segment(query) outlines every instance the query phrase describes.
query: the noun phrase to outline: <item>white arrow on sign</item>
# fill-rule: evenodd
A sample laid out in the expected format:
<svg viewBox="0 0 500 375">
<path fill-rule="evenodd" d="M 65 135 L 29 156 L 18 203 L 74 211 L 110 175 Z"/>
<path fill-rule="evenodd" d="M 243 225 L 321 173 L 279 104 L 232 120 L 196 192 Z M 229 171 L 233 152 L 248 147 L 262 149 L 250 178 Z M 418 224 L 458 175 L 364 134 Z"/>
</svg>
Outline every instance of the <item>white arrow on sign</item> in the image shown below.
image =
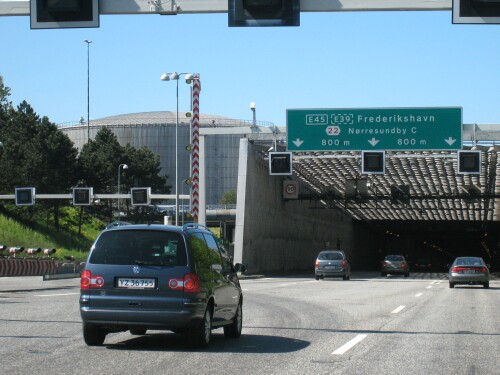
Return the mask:
<svg viewBox="0 0 500 375">
<path fill-rule="evenodd" d="M 379 140 L 376 140 L 375 138 L 371 138 L 373 139 L 367 141 L 374 147 L 378 144 Z"/>
<path fill-rule="evenodd" d="M 445 139 L 445 142 L 451 146 L 456 142 L 456 139 L 452 139 L 452 137 L 447 138 L 449 139 Z"/>
<path fill-rule="evenodd" d="M 305 141 L 303 141 L 298 138 L 294 141 L 292 142 L 297 146 L 295 147 L 300 147 L 303 143 Z"/>
</svg>

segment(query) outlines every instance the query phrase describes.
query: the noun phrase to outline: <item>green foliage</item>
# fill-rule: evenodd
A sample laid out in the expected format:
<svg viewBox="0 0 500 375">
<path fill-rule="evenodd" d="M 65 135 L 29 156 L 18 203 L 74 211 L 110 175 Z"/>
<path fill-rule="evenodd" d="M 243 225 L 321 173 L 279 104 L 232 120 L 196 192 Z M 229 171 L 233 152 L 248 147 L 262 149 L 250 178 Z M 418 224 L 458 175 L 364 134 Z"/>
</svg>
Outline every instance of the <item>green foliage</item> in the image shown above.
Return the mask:
<svg viewBox="0 0 500 375">
<path fill-rule="evenodd" d="M 26 248 L 34 247 L 49 248 L 57 248 L 54 258 L 63 259 L 65 255 L 71 255 L 80 260 L 85 259 L 92 244 L 100 231 L 104 228 L 104 224 L 96 222 L 86 225 L 82 235 L 77 235 L 75 226 L 62 231 L 54 229 L 54 225 L 29 227 L 21 223 L 14 218 L 7 215 L 0 214 L 0 244 L 8 246 L 22 246 Z"/>
<path fill-rule="evenodd" d="M 229 190 L 225 192 L 219 202 L 221 204 L 236 204 L 237 200 L 237 194 L 235 190 Z"/>
</svg>

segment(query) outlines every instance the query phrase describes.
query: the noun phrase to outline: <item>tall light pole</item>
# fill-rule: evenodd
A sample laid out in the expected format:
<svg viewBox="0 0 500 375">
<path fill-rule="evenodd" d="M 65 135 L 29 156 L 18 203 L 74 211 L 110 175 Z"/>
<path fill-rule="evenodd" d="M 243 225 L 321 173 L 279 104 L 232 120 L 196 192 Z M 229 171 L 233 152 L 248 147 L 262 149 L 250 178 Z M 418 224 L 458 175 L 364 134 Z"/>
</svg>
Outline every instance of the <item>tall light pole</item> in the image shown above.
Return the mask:
<svg viewBox="0 0 500 375">
<path fill-rule="evenodd" d="M 176 216 L 175 221 L 175 225 L 179 225 L 178 219 L 179 211 L 179 199 L 178 176 L 178 136 L 179 118 L 179 114 L 178 81 L 180 76 L 183 75 L 185 76 L 186 83 L 190 83 L 193 78 L 193 74 L 189 73 L 179 73 L 175 72 L 171 73 L 166 73 L 162 74 L 160 80 L 165 81 L 176 80 L 176 116 L 175 139 L 175 214 Z"/>
<path fill-rule="evenodd" d="M 87 133 L 88 139 L 87 137 L 87 142 L 89 142 L 90 138 L 90 45 L 93 41 L 85 39 L 84 42 L 87 43 Z"/>
<path fill-rule="evenodd" d="M 120 164 L 118 167 L 118 179 L 117 194 L 120 195 L 120 176 L 121 168 L 122 166 L 124 170 L 129 168 L 127 164 Z M 120 217 L 121 213 L 120 212 L 120 199 L 118 196 L 117 201 L 118 216 L 120 220 Z"/>
</svg>

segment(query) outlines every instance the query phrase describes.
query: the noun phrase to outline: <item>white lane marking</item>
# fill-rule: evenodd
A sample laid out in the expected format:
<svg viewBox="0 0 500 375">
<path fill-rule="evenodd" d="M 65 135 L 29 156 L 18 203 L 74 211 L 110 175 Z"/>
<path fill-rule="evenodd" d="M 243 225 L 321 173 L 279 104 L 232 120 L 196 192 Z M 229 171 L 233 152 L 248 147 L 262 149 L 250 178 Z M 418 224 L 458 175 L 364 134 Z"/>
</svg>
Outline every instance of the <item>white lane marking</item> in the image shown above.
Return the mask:
<svg viewBox="0 0 500 375">
<path fill-rule="evenodd" d="M 405 307 L 406 306 L 402 305 L 400 306 L 391 312 L 392 314 L 396 314 L 403 310 Z"/>
<path fill-rule="evenodd" d="M 432 288 L 432 285 L 430 285 L 425 288 L 430 289 Z"/>
<path fill-rule="evenodd" d="M 414 296 L 417 297 L 417 298 L 422 296 L 423 294 L 424 293 L 419 293 Z"/>
<path fill-rule="evenodd" d="M 81 293 L 77 292 L 79 293 L 67 293 L 55 294 L 39 295 L 35 295 L 35 297 L 44 297 L 61 296 L 74 295 L 78 295 Z"/>
<path fill-rule="evenodd" d="M 330 354 L 337 355 L 341 355 L 343 354 L 367 337 L 367 335 L 365 334 L 360 334 Z"/>
</svg>

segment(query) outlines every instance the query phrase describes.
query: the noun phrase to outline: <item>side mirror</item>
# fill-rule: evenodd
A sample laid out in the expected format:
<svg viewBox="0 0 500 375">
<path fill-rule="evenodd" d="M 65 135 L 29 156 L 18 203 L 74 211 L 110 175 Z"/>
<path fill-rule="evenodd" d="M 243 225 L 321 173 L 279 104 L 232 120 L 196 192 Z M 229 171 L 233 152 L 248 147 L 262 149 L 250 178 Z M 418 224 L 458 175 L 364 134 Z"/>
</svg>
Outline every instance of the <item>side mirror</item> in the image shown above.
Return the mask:
<svg viewBox="0 0 500 375">
<path fill-rule="evenodd" d="M 217 264 L 212 264 L 211 267 L 211 269 L 217 272 L 221 272 L 222 270 L 222 265 L 215 263 Z"/>
<path fill-rule="evenodd" d="M 242 273 L 246 271 L 246 265 L 238 263 L 234 265 L 234 268 L 236 272 L 240 272 Z"/>
</svg>

